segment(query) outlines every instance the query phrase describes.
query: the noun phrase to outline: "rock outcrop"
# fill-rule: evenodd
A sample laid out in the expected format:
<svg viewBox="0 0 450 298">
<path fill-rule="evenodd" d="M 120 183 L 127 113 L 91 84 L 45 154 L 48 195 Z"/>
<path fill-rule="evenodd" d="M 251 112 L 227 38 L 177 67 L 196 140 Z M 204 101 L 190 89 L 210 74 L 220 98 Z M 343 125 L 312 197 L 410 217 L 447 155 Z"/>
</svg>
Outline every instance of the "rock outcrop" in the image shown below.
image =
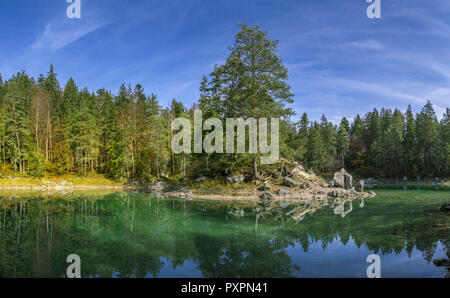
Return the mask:
<svg viewBox="0 0 450 298">
<path fill-rule="evenodd" d="M 356 187 L 356 190 L 361 193 L 365 192 L 364 191 L 365 186 L 365 182 L 366 181 L 363 180 L 359 181 Z"/>
<path fill-rule="evenodd" d="M 296 180 L 286 177 L 284 178 L 283 179 L 283 185 L 289 187 L 294 188 L 299 186 L 299 184 Z"/>
<path fill-rule="evenodd" d="M 197 181 L 195 182 L 204 183 L 202 182 L 206 182 L 210 179 L 206 177 L 201 177 L 195 180 Z"/>
<path fill-rule="evenodd" d="M 301 165 L 296 165 L 294 169 L 291 171 L 292 175 L 297 176 L 302 176 L 305 171 L 304 167 Z"/>
<path fill-rule="evenodd" d="M 273 198 L 273 197 L 270 193 L 266 192 L 264 193 L 260 196 L 261 201 L 262 200 L 272 200 Z"/>
<path fill-rule="evenodd" d="M 290 195 L 290 191 L 289 188 L 282 188 L 278 191 L 278 195 L 281 197 L 285 197 L 289 195 Z"/>
<path fill-rule="evenodd" d="M 333 181 L 334 181 L 334 186 L 339 187 L 347 188 L 351 188 L 352 186 L 353 180 L 353 176 L 346 171 L 345 169 L 341 169 L 341 171 L 335 173 Z"/>
<path fill-rule="evenodd" d="M 343 190 L 335 190 L 333 191 L 328 193 L 328 196 L 331 197 L 343 197 L 347 195 L 348 194 L 347 191 Z"/>
<path fill-rule="evenodd" d="M 166 184 L 163 182 L 157 181 L 152 183 L 151 183 L 149 187 L 152 191 L 164 191 L 162 190 L 166 189 Z"/>
<path fill-rule="evenodd" d="M 238 184 L 244 182 L 245 178 L 243 175 L 240 175 L 236 176 L 228 177 L 226 178 L 228 183 L 233 184 Z"/>
<path fill-rule="evenodd" d="M 309 182 L 305 182 L 302 187 L 303 189 L 307 189 L 311 188 L 311 184 Z"/>
<path fill-rule="evenodd" d="M 270 184 L 267 182 L 266 182 L 257 190 L 262 191 L 269 191 L 271 188 Z"/>
</svg>

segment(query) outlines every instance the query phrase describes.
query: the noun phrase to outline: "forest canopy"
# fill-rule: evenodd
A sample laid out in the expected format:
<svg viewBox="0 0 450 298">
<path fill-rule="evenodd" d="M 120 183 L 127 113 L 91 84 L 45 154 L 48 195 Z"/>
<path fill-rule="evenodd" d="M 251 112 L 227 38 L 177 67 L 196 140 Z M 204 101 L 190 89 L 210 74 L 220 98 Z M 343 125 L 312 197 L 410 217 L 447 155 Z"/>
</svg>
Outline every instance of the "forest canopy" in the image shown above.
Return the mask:
<svg viewBox="0 0 450 298">
<path fill-rule="evenodd" d="M 61 87 L 52 64 L 46 75 L 41 75 L 36 79 L 29 76 L 23 71 L 3 81 L 0 74 L 0 158 L 3 175 L 41 177 L 45 174 L 53 175 L 98 173 L 114 179 L 149 180 L 163 176 L 221 177 L 239 172 L 256 178 L 267 169 L 258 164 L 258 154 L 174 154 L 170 147 L 173 134 L 169 126 L 176 117 L 186 117 L 192 121 L 195 109 L 203 110 L 204 119 L 215 117 L 220 119 L 244 117 L 262 118 L 280 118 L 280 156 L 286 159 L 296 161 L 317 172 L 328 173 L 343 167 L 362 176 L 389 177 L 450 177 L 450 112 L 449 107 L 439 122 L 431 102 L 427 102 L 420 113 L 414 114 L 410 105 L 404 114 L 398 109 L 375 109 L 363 115 L 357 115 L 353 121 L 343 118 L 339 124 L 331 123 L 324 114 L 320 122 L 310 121 L 307 114 L 303 114 L 299 123 L 292 120 L 294 113 L 287 105 L 292 104 L 295 98 L 288 83 L 288 70 L 277 55 L 278 41 L 273 40 L 258 26 L 241 25 L 241 29 L 229 51 L 229 55 L 223 65 L 218 65 L 200 83 L 200 95 L 197 103 L 189 108 L 174 98 L 170 107 L 162 107 L 155 94 L 147 94 L 140 84 L 133 87 L 123 84 L 116 95 L 104 88 L 93 92 L 78 87 L 72 77 Z"/>
</svg>

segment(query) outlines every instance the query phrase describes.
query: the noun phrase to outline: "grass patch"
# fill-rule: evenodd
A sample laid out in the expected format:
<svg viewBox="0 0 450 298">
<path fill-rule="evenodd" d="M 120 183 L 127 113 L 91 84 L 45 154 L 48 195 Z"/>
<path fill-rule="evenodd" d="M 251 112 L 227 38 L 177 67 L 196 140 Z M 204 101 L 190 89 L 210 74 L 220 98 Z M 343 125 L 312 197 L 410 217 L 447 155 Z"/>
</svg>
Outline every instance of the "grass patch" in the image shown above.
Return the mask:
<svg viewBox="0 0 450 298">
<path fill-rule="evenodd" d="M 63 185 L 68 187 L 87 186 L 101 186 L 116 187 L 125 185 L 126 181 L 117 182 L 100 175 L 92 175 L 84 177 L 80 177 L 73 175 L 66 175 L 62 176 L 54 176 L 50 177 L 48 176 L 41 178 L 30 178 L 22 177 L 12 178 L 12 177 L 0 179 L 0 187 L 46 187 L 61 186 Z"/>
</svg>

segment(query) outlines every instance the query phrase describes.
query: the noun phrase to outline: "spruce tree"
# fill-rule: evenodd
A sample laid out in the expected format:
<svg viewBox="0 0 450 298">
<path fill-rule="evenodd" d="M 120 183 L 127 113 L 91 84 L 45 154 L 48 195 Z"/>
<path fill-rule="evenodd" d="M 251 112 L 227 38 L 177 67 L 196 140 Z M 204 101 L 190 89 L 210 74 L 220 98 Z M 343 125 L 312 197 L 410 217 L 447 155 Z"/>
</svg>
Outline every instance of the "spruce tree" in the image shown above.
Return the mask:
<svg viewBox="0 0 450 298">
<path fill-rule="evenodd" d="M 284 106 L 289 103 L 293 103 L 293 95 L 290 91 L 290 87 L 286 81 L 288 77 L 287 68 L 283 66 L 281 61 L 277 54 L 278 41 L 268 38 L 268 33 L 257 26 L 250 26 L 243 24 L 240 31 L 236 36 L 234 44 L 230 49 L 230 53 L 224 65 L 217 66 L 211 75 L 212 86 L 221 99 L 223 108 L 224 118 L 280 118 L 284 120 L 293 114 L 292 110 Z M 255 179 L 259 177 L 257 155 L 251 156 L 253 175 Z"/>
<path fill-rule="evenodd" d="M 337 146 L 336 150 L 338 162 L 338 166 L 341 167 L 345 168 L 345 160 L 347 159 L 349 152 L 350 141 L 349 138 L 349 125 L 347 119 L 344 117 L 341 122 L 339 128 L 337 136 Z"/>
<path fill-rule="evenodd" d="M 428 101 L 416 118 L 417 153 L 418 162 L 420 166 L 421 174 L 425 177 L 431 177 L 439 174 L 439 170 L 441 166 L 441 153 L 439 145 L 439 123 L 438 121 L 432 105 L 430 101 Z"/>
<path fill-rule="evenodd" d="M 403 157 L 405 165 L 404 164 L 405 172 L 406 177 L 416 177 L 418 173 L 417 171 L 416 158 L 416 136 L 415 119 L 414 115 L 412 111 L 411 105 L 409 105 L 407 111 L 405 115 L 405 126 L 403 148 L 404 155 Z"/>
</svg>

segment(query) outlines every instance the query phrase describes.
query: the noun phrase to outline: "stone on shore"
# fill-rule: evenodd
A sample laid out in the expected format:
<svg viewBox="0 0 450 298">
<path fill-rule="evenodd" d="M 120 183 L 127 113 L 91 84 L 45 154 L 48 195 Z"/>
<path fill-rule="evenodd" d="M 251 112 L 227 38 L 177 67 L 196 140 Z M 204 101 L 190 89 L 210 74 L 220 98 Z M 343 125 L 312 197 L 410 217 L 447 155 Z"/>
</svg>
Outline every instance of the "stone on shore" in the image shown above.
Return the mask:
<svg viewBox="0 0 450 298">
<path fill-rule="evenodd" d="M 264 193 L 260 196 L 261 201 L 262 200 L 272 200 L 273 198 L 273 197 L 270 193 L 266 192 Z"/>
<path fill-rule="evenodd" d="M 334 185 L 338 187 L 349 188 L 353 187 L 352 186 L 353 180 L 353 176 L 346 171 L 345 169 L 341 169 L 341 171 L 335 173 L 333 181 L 334 181 Z"/>
<path fill-rule="evenodd" d="M 301 165 L 296 165 L 296 167 L 291 171 L 292 175 L 297 176 L 301 176 L 305 170 L 303 166 Z"/>
<path fill-rule="evenodd" d="M 286 196 L 290 195 L 290 191 L 289 188 L 282 188 L 278 191 L 278 195 L 282 197 L 286 197 Z"/>
<path fill-rule="evenodd" d="M 151 190 L 156 191 L 161 191 L 165 189 L 166 188 L 166 184 L 163 182 L 158 181 L 151 183 L 149 187 Z"/>
<path fill-rule="evenodd" d="M 346 195 L 348 193 L 344 190 L 335 190 L 329 193 L 328 194 L 329 197 L 342 197 Z"/>
<path fill-rule="evenodd" d="M 197 179 L 196 178 L 196 182 L 203 183 L 203 182 L 207 182 L 209 179 L 206 177 L 201 177 Z"/>
<path fill-rule="evenodd" d="M 271 188 L 270 184 L 267 182 L 266 182 L 257 190 L 262 191 L 269 191 Z"/>
<path fill-rule="evenodd" d="M 243 175 L 240 175 L 236 176 L 228 177 L 226 178 L 228 183 L 233 184 L 238 184 L 244 182 L 245 178 Z"/>
<path fill-rule="evenodd" d="M 289 187 L 294 188 L 298 186 L 299 184 L 298 182 L 293 179 L 286 177 L 283 180 L 283 185 Z"/>
<path fill-rule="evenodd" d="M 273 200 L 273 196 L 270 193 L 266 192 L 260 196 L 260 204 L 266 208 L 269 208 L 271 205 Z"/>
<path fill-rule="evenodd" d="M 356 190 L 361 193 L 365 192 L 364 191 L 365 186 L 365 182 L 366 181 L 363 180 L 359 181 L 356 187 Z"/>
</svg>

